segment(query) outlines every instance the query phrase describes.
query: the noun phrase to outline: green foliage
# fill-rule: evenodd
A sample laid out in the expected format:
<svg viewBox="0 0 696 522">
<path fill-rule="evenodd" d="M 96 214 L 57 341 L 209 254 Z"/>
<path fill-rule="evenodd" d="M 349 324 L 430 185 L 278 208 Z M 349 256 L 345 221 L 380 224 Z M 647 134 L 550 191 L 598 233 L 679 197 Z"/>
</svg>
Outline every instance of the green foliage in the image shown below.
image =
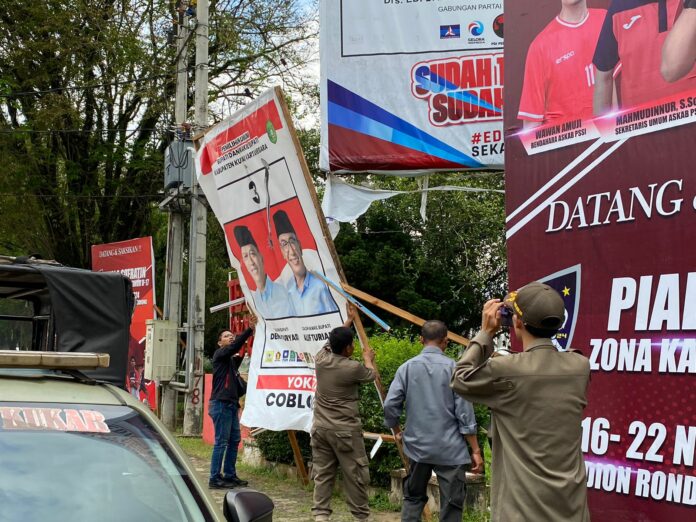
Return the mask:
<svg viewBox="0 0 696 522">
<path fill-rule="evenodd" d="M 0 153 L 4 161 L 0 179 L 0 250 L 10 254 L 38 253 L 71 266 L 90 267 L 90 245 L 156 234 L 163 225 L 157 205 L 161 199 L 164 151 L 173 138 L 174 110 L 176 39 L 171 38 L 178 24 L 177 2 L 169 0 L 95 0 L 90 2 L 66 0 L 21 1 L 4 0 L 0 20 Z M 304 0 L 210 1 L 209 85 L 211 124 L 248 100 L 240 94 L 245 88 L 256 94 L 269 85 L 280 83 L 294 96 L 314 96 L 300 70 L 312 57 L 307 41 L 315 37 L 314 13 Z M 194 38 L 188 38 L 188 84 L 192 86 L 195 69 Z M 193 89 L 189 89 L 188 106 L 193 104 Z M 194 29 L 197 20 L 182 21 Z"/>
<path fill-rule="evenodd" d="M 385 512 L 383 511 L 392 512 L 399 512 L 401 509 L 401 505 L 392 503 L 389 499 L 388 495 L 384 490 L 380 490 L 374 495 L 369 497 L 368 503 L 370 508 L 374 511 Z"/>
<path fill-rule="evenodd" d="M 423 318 L 443 320 L 452 331 L 465 333 L 479 327 L 481 305 L 491 296 L 501 296 L 505 293 L 507 272 L 504 231 L 504 199 L 502 193 L 449 191 L 429 193 L 426 223 L 420 216 L 420 194 L 400 195 L 384 201 L 373 203 L 369 210 L 353 224 L 343 224 L 335 242 L 348 282 L 358 288 Z M 500 190 L 504 188 L 502 175 L 498 173 L 482 177 L 464 178 L 460 175 L 431 175 L 430 186 L 457 185 L 475 188 Z M 356 177 L 356 182 L 370 181 L 374 187 L 398 190 L 416 190 L 415 180 L 380 176 Z M 416 332 L 409 324 L 389 316 L 389 323 Z"/>
<path fill-rule="evenodd" d="M 268 461 L 286 464 L 294 464 L 294 455 L 290 443 L 287 431 L 277 432 L 268 430 L 256 435 L 255 440 L 263 457 Z M 301 452 L 304 460 L 307 461 L 311 460 L 311 451 L 309 434 L 305 432 L 297 431 L 296 435 Z"/>
</svg>

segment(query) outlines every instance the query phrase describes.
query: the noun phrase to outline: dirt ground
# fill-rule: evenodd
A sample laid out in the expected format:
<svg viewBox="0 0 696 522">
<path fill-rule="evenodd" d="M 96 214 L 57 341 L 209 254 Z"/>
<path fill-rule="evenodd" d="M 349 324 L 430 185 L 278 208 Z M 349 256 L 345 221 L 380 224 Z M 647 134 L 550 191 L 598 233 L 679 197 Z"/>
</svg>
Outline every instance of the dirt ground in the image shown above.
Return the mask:
<svg viewBox="0 0 696 522">
<path fill-rule="evenodd" d="M 265 493 L 271 497 L 275 505 L 274 519 L 283 522 L 307 522 L 312 520 L 311 511 L 312 493 L 310 489 L 303 488 L 299 483 L 279 476 L 273 473 L 244 466 L 238 466 L 238 474 L 249 482 L 249 487 Z M 332 504 L 334 512 L 331 518 L 332 522 L 351 522 L 353 519 L 346 507 L 345 502 L 340 498 L 334 497 Z M 373 510 L 372 517 L 373 522 L 396 522 L 400 520 L 400 513 L 390 512 L 377 512 Z M 202 477 L 207 477 L 209 470 L 209 461 L 195 456 L 189 457 Z M 211 491 L 214 498 L 221 504 L 226 491 L 215 489 Z"/>
</svg>

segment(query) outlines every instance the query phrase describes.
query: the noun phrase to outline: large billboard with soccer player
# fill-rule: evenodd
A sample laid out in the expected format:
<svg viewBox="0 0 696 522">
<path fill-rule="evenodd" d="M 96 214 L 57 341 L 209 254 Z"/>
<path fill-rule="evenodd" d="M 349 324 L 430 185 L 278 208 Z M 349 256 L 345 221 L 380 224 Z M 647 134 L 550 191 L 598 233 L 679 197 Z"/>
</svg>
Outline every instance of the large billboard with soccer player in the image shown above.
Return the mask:
<svg viewBox="0 0 696 522">
<path fill-rule="evenodd" d="M 440 0 L 436 2 L 415 2 L 403 0 L 322 0 L 320 11 L 321 91 L 321 140 L 320 163 L 322 169 L 334 172 L 379 172 L 391 174 L 414 174 L 428 171 L 502 167 L 504 154 L 502 126 L 504 65 L 503 60 L 503 2 L 477 2 L 469 0 Z"/>
<path fill-rule="evenodd" d="M 691 520 L 696 514 L 696 244 L 691 240 L 696 229 L 696 181 L 692 173 L 696 160 L 696 44 L 696 3 L 691 0 L 517 0 L 506 4 L 506 89 L 505 93 L 507 228 L 511 288 L 516 288 L 531 280 L 542 280 L 560 290 L 566 304 L 566 323 L 556 340 L 558 349 L 577 348 L 589 358 L 592 372 L 582 442 L 586 465 L 589 505 L 593 522 Z"/>
<path fill-rule="evenodd" d="M 320 277 L 338 282 L 339 278 L 319 216 L 316 195 L 291 123 L 284 106 L 280 89 L 268 91 L 236 113 L 210 130 L 199 144 L 196 163 L 199 182 L 224 231 L 231 263 L 237 272 L 247 305 L 258 317 L 250 364 L 247 397 L 242 418 L 243 425 L 277 430 L 298 429 L 310 431 L 315 387 L 314 356 L 327 341 L 330 330 L 344 323 L 346 316 L 345 299 L 328 287 Z"/>
</svg>

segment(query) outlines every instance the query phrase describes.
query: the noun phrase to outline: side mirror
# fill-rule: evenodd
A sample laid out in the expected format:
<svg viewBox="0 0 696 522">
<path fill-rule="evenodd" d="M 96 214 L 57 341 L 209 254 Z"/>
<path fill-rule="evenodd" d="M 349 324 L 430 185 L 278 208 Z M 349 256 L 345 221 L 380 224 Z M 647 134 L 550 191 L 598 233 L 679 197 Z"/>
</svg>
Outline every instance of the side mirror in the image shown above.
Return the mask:
<svg viewBox="0 0 696 522">
<path fill-rule="evenodd" d="M 238 488 L 227 492 L 224 499 L 223 510 L 225 518 L 228 522 L 272 522 L 272 518 L 274 507 L 272 500 L 266 495 L 260 492 L 247 488 Z"/>
</svg>

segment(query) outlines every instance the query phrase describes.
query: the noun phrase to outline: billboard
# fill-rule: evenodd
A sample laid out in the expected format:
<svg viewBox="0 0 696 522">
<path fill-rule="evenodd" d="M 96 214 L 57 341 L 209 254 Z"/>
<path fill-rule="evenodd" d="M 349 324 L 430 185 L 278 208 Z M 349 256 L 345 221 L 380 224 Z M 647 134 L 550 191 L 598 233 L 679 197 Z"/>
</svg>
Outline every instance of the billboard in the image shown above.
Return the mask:
<svg viewBox="0 0 696 522">
<path fill-rule="evenodd" d="M 427 171 L 502 167 L 504 154 L 502 126 L 504 65 L 503 60 L 503 2 L 477 2 L 466 0 L 441 0 L 437 2 L 413 2 L 401 0 L 322 0 L 320 8 L 321 112 L 321 136 L 320 167 L 333 172 L 381 172 L 391 174 L 414 174 Z"/>
<path fill-rule="evenodd" d="M 340 280 L 320 220 L 315 192 L 279 89 L 268 91 L 208 132 L 199 144 L 196 160 L 198 180 L 215 214 L 224 230 L 230 261 L 238 274 L 247 305 L 260 318 L 255 333 L 249 373 L 247 397 L 242 418 L 243 425 L 276 430 L 299 429 L 310 431 L 315 385 L 314 356 L 327 341 L 330 330 L 343 324 L 346 318 L 345 300 L 310 272 L 317 272 L 334 281 Z"/>
<path fill-rule="evenodd" d="M 696 245 L 690 239 L 696 226 L 696 182 L 691 170 L 696 163 L 696 71 L 692 54 L 690 65 L 673 74 L 674 65 L 683 58 L 670 52 L 670 43 L 683 23 L 683 0 L 642 1 L 624 0 L 598 1 L 522 0 L 507 3 L 506 148 L 507 237 L 509 252 L 510 287 L 515 288 L 531 280 L 542 280 L 560 291 L 566 304 L 567 320 L 556 341 L 558 349 L 579 348 L 589 359 L 592 372 L 584 421 L 582 445 L 586 462 L 589 505 L 593 522 L 691 520 L 696 514 L 696 473 Z"/>
<path fill-rule="evenodd" d="M 131 321 L 126 389 L 138 398 L 147 399 L 154 409 L 156 405 L 153 386 L 144 380 L 144 356 L 147 319 L 156 319 L 155 299 L 154 258 L 152 239 L 150 236 L 112 243 L 91 246 L 92 270 L 100 272 L 117 272 L 131 279 L 135 301 L 135 307 Z"/>
</svg>

